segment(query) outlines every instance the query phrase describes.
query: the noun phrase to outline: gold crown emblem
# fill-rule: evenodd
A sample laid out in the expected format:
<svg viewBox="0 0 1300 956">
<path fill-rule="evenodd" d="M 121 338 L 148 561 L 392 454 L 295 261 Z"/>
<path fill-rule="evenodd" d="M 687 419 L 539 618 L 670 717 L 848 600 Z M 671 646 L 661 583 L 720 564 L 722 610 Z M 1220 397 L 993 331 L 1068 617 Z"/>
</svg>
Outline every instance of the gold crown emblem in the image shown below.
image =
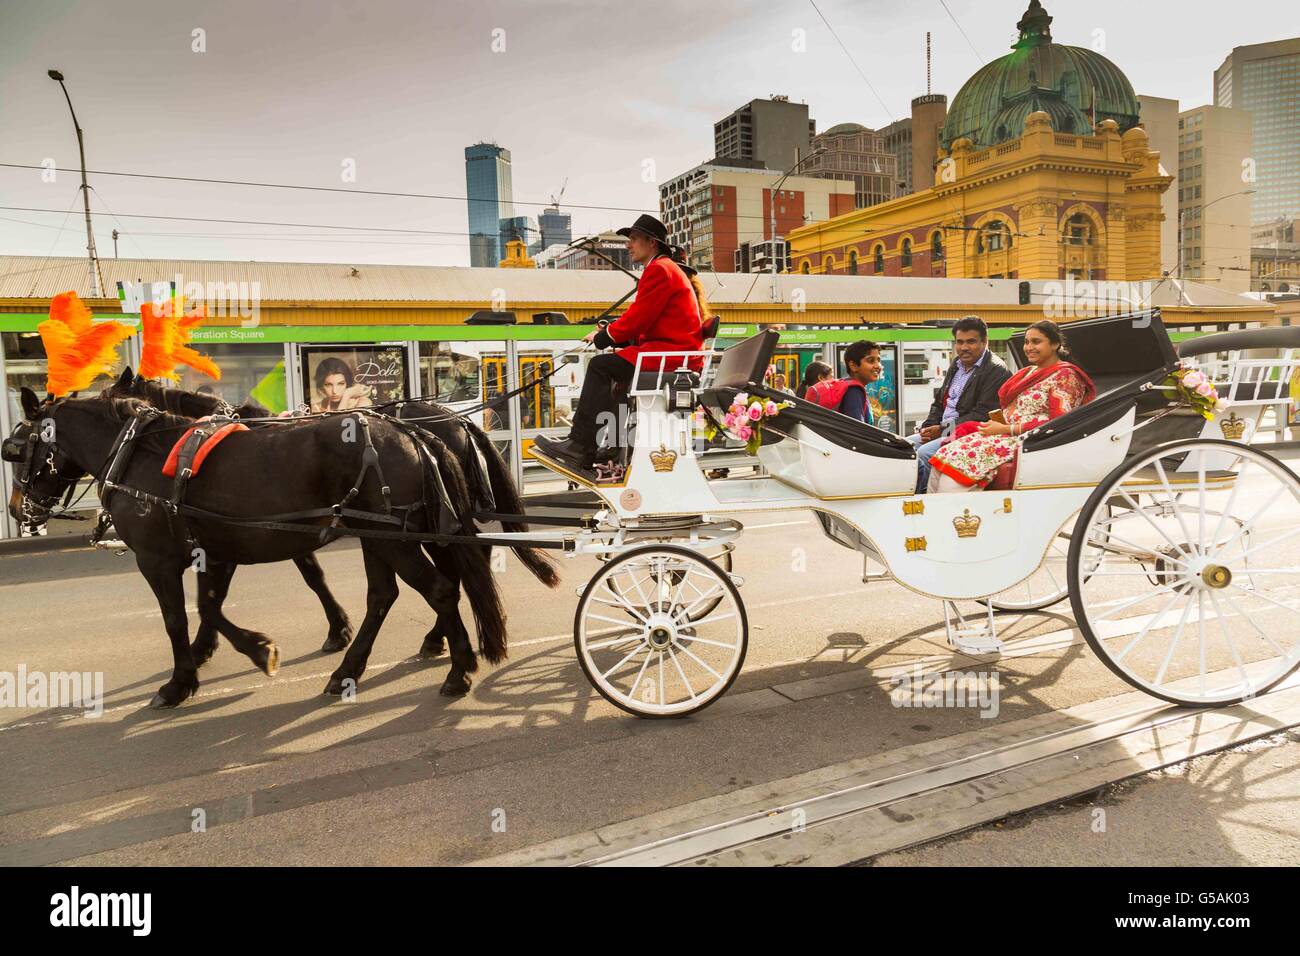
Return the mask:
<svg viewBox="0 0 1300 956">
<path fill-rule="evenodd" d="M 953 519 L 953 524 L 959 538 L 968 538 L 976 536 L 982 522 L 980 517 L 972 515 L 969 509 L 965 509 L 964 514 Z"/>
<path fill-rule="evenodd" d="M 1227 419 L 1220 420 L 1219 425 L 1224 438 L 1232 440 L 1238 440 L 1242 439 L 1245 430 L 1246 422 L 1233 412 Z"/>
<path fill-rule="evenodd" d="M 661 444 L 659 449 L 651 452 L 649 456 L 655 472 L 671 472 L 674 468 L 677 457 L 677 453 L 671 450 L 667 449 L 666 445 Z"/>
</svg>

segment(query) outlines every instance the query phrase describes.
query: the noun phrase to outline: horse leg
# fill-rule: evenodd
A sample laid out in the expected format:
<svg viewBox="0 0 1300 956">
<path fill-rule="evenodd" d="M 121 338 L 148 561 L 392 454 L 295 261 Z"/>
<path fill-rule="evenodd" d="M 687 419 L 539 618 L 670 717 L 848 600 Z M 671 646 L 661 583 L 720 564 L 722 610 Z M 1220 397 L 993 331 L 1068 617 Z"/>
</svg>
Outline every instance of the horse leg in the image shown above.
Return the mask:
<svg viewBox="0 0 1300 956">
<path fill-rule="evenodd" d="M 363 540 L 362 549 L 367 581 L 367 608 L 366 615 L 344 658 L 327 683 L 324 694 L 338 696 L 348 689 L 346 682 L 351 680 L 353 691 L 363 673 L 376 636 L 399 593 L 393 569 L 378 553 L 374 542 Z"/>
<path fill-rule="evenodd" d="M 278 672 L 279 658 L 278 648 L 268 636 L 262 633 L 245 629 L 236 625 L 225 616 L 222 608 L 236 566 L 232 563 L 210 563 L 207 570 L 199 576 L 198 606 L 202 623 L 201 627 L 212 626 L 226 637 L 237 650 L 249 658 L 266 676 L 273 676 Z M 211 641 L 215 646 L 215 635 Z"/>
<path fill-rule="evenodd" d="M 305 582 L 317 596 L 321 603 L 329 624 L 329 633 L 320 650 L 324 653 L 333 653 L 344 649 L 352 640 L 353 634 L 350 622 L 346 612 L 336 600 L 326 584 L 323 571 L 313 553 L 301 557 L 295 558 L 294 562 Z"/>
<path fill-rule="evenodd" d="M 165 559 L 137 556 L 138 566 L 157 598 L 173 652 L 174 666 L 172 677 L 156 693 L 149 706 L 155 708 L 168 708 L 177 706 L 196 692 L 199 685 L 196 665 L 191 654 L 181 566 Z"/>
<path fill-rule="evenodd" d="M 460 586 L 458 581 L 440 572 L 417 546 L 398 544 L 385 551 L 386 559 L 405 583 L 421 595 L 438 616 L 438 625 L 449 639 L 452 662 L 452 667 L 440 691 L 444 696 L 461 696 L 469 691 L 473 680 L 468 675 L 478 670 L 478 663 L 459 609 Z"/>
<path fill-rule="evenodd" d="M 203 603 L 200 599 L 200 624 L 195 638 L 190 647 L 191 655 L 197 669 L 201 667 L 211 659 L 218 645 L 218 631 L 214 619 L 203 613 Z M 233 565 L 228 573 L 223 574 L 219 571 L 205 570 L 197 574 L 199 596 L 213 590 L 221 595 L 219 600 L 223 600 L 228 590 L 230 579 L 233 575 Z"/>
<path fill-rule="evenodd" d="M 419 652 L 419 657 L 426 659 L 436 658 L 446 651 L 445 635 L 446 627 L 441 615 L 437 615 L 434 626 L 426 635 Z M 459 583 L 454 570 L 454 563 L 448 559 L 445 549 L 434 545 L 428 545 L 425 549 L 438 571 L 450 579 L 459 591 Z"/>
</svg>

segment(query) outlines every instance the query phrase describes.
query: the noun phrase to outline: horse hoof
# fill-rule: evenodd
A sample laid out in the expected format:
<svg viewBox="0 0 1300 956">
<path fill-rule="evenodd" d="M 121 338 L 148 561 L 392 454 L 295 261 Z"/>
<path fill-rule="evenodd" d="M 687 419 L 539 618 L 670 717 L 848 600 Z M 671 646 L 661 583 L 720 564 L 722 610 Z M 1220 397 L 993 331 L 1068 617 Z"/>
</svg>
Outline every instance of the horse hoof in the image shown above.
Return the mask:
<svg viewBox="0 0 1300 956">
<path fill-rule="evenodd" d="M 260 650 L 255 662 L 261 671 L 269 677 L 273 677 L 278 673 L 280 656 L 278 646 L 270 643 Z"/>
<path fill-rule="evenodd" d="M 340 628 L 331 630 L 321 648 L 321 653 L 334 653 L 344 650 L 352 640 L 352 632 L 349 626 L 345 625 Z"/>
<path fill-rule="evenodd" d="M 444 682 L 440 689 L 440 694 L 444 696 L 453 697 L 458 697 L 463 696 L 469 692 L 473 681 L 467 676 L 463 676 L 458 679 L 449 676 Z"/>
<path fill-rule="evenodd" d="M 177 707 L 180 702 L 170 702 L 160 693 L 156 693 L 150 701 L 148 705 L 150 709 L 169 709 Z"/>
<path fill-rule="evenodd" d="M 356 687 L 356 681 L 351 678 L 347 678 L 334 675 L 328 681 L 323 693 L 328 696 L 342 697 L 350 688 L 354 694 Z"/>
<path fill-rule="evenodd" d="M 421 647 L 418 656 L 422 659 L 432 659 L 441 655 L 445 652 L 446 648 L 445 640 L 441 637 L 433 640 L 426 638 Z"/>
</svg>

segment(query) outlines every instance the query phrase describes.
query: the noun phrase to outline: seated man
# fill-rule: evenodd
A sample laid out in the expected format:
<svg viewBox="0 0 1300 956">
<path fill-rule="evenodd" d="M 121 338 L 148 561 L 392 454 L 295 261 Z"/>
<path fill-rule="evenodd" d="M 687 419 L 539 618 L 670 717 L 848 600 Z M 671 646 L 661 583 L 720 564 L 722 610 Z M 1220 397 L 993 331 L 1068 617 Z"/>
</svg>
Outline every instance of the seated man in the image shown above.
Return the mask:
<svg viewBox="0 0 1300 956">
<path fill-rule="evenodd" d="M 804 399 L 870 424 L 874 422 L 866 387 L 880 378 L 883 368 L 879 344 L 863 339 L 850 345 L 845 352 L 845 362 L 849 377 L 842 379 L 825 379 L 809 386 L 804 395 Z"/>
<path fill-rule="evenodd" d="M 919 466 L 916 493 L 924 493 L 930 477 L 930 458 L 939 450 L 944 438 L 962 423 L 988 421 L 992 412 L 999 408 L 998 391 L 1011 375 L 1005 364 L 988 349 L 988 335 L 986 323 L 976 316 L 967 316 L 957 321 L 952 330 L 955 356 L 926 419 L 915 434 L 908 438 L 917 448 Z"/>
<path fill-rule="evenodd" d="M 597 433 L 602 421 L 617 416 L 617 404 L 612 385 L 630 386 L 639 352 L 695 352 L 703 348 L 702 319 L 705 313 L 703 289 L 693 271 L 674 260 L 665 225 L 653 216 L 641 215 L 632 226 L 617 231 L 628 238 L 628 250 L 633 262 L 645 264 L 634 303 L 606 328 L 595 330 L 583 339 L 601 349 L 620 346 L 615 353 L 598 355 L 589 362 L 569 435 L 563 439 L 539 437 L 534 444 L 542 454 L 585 471 L 592 468 L 598 449 Z M 642 363 L 642 371 L 658 371 L 662 360 Z"/>
</svg>

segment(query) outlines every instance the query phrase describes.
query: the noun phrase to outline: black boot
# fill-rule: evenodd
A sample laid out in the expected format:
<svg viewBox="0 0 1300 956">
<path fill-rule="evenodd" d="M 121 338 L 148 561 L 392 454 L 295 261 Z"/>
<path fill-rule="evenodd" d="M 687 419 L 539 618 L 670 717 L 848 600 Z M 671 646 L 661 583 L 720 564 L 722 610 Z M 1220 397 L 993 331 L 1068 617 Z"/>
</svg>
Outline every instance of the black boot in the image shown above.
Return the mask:
<svg viewBox="0 0 1300 956">
<path fill-rule="evenodd" d="M 533 444 L 546 456 L 558 460 L 566 464 L 576 465 L 579 469 L 589 471 L 593 466 L 596 449 L 591 446 L 585 445 L 570 436 L 563 439 L 555 439 L 540 435 Z"/>
</svg>

